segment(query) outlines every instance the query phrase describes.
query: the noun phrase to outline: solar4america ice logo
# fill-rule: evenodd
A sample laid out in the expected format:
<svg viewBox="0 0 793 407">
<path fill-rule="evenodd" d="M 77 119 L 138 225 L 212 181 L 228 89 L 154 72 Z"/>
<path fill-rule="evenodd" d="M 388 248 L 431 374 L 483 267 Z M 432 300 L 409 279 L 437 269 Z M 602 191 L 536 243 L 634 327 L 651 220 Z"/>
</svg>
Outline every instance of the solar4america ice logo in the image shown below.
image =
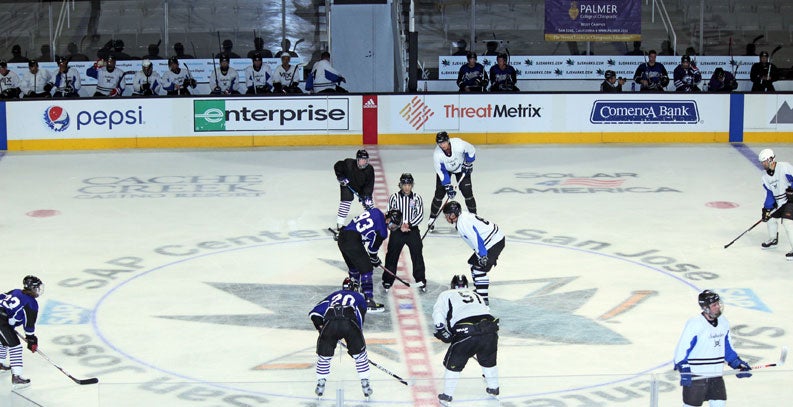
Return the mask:
<svg viewBox="0 0 793 407">
<path fill-rule="evenodd" d="M 49 106 L 44 112 L 43 117 L 44 123 L 52 130 L 56 132 L 63 132 L 69 127 L 70 121 L 70 116 L 66 110 L 59 106 Z"/>
</svg>

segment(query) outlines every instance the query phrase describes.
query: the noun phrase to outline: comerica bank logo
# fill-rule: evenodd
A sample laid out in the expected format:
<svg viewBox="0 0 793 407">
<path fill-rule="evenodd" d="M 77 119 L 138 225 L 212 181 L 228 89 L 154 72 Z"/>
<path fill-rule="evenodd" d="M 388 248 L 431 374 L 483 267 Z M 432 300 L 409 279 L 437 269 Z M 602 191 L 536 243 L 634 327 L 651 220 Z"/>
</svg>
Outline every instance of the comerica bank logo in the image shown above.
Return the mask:
<svg viewBox="0 0 793 407">
<path fill-rule="evenodd" d="M 349 130 L 349 98 L 302 98 L 291 100 L 287 100 L 280 98 L 271 98 L 228 100 L 219 99 L 205 100 L 194 100 L 194 131 L 199 132 L 222 131 L 260 131 L 305 130 L 311 131 L 322 130 Z"/>
<path fill-rule="evenodd" d="M 51 106 L 44 110 L 43 119 L 45 124 L 51 129 L 56 132 L 62 132 L 66 130 L 69 126 L 70 122 L 70 117 L 68 113 L 62 107 L 58 106 Z"/>
<path fill-rule="evenodd" d="M 692 100 L 662 101 L 604 101 L 600 100 L 594 102 L 590 118 L 590 122 L 594 124 L 629 124 L 633 123 L 644 124 L 697 124 L 700 119 L 696 102 Z"/>
</svg>

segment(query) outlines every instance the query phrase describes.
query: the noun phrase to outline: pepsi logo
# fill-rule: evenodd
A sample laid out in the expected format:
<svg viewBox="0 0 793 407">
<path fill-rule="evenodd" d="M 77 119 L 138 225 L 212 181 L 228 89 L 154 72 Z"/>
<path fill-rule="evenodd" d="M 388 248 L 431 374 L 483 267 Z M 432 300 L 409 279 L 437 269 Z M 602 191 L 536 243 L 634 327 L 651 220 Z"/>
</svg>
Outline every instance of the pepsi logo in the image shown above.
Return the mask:
<svg viewBox="0 0 793 407">
<path fill-rule="evenodd" d="M 62 107 L 58 106 L 50 106 L 45 110 L 44 115 L 44 121 L 47 126 L 52 130 L 58 132 L 62 132 L 66 130 L 69 126 L 70 122 L 70 117 L 68 113 Z"/>
</svg>

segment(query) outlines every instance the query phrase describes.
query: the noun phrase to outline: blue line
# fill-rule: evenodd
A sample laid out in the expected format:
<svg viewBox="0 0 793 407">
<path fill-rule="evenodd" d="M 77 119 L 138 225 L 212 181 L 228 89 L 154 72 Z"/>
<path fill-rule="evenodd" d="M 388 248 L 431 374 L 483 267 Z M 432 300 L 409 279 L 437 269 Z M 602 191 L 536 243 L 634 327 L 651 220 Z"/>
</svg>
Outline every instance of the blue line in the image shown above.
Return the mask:
<svg viewBox="0 0 793 407">
<path fill-rule="evenodd" d="M 743 143 L 744 112 L 744 94 L 740 93 L 733 93 L 730 95 L 729 118 L 729 142 L 734 143 Z"/>
<path fill-rule="evenodd" d="M 758 160 L 758 153 L 756 153 L 743 143 L 733 143 L 732 145 L 736 150 L 753 164 L 757 168 L 762 171 L 764 170 L 761 163 Z"/>
</svg>

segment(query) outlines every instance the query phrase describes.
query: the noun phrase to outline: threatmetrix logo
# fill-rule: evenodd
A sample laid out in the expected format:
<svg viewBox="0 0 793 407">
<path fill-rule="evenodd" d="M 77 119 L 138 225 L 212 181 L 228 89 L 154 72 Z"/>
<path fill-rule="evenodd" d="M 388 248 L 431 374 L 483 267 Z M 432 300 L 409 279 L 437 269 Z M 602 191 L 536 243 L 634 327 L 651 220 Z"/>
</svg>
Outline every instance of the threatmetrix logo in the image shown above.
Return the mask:
<svg viewBox="0 0 793 407">
<path fill-rule="evenodd" d="M 194 131 L 222 131 L 226 129 L 225 110 L 225 100 L 194 100 Z"/>
<path fill-rule="evenodd" d="M 51 106 L 44 110 L 43 119 L 44 123 L 52 130 L 56 132 L 63 132 L 69 127 L 70 121 L 70 115 L 60 106 Z"/>
<path fill-rule="evenodd" d="M 695 124 L 699 122 L 700 118 L 696 101 L 690 100 L 655 101 L 629 101 L 599 100 L 594 102 L 589 121 L 594 124 Z"/>
</svg>

